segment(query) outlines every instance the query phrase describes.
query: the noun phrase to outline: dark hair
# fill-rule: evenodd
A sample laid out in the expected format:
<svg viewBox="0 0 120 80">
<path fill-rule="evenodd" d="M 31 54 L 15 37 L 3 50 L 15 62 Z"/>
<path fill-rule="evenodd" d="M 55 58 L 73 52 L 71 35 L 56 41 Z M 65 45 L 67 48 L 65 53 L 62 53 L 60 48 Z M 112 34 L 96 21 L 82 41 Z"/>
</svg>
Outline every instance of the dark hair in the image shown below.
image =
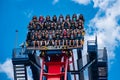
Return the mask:
<svg viewBox="0 0 120 80">
<path fill-rule="evenodd" d="M 38 19 L 37 18 L 36 16 L 33 16 L 32 20 L 34 19 Z"/>
<path fill-rule="evenodd" d="M 83 20 L 84 21 L 85 21 L 83 15 L 81 13 L 79 16 L 79 19 Z"/>
</svg>

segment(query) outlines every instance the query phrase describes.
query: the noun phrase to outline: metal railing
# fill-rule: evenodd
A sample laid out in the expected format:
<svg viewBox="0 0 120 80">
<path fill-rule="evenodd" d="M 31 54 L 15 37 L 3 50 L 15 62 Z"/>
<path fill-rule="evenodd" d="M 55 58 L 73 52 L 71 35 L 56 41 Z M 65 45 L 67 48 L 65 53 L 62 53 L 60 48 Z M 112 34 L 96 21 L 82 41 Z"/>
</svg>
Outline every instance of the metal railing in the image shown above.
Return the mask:
<svg viewBox="0 0 120 80">
<path fill-rule="evenodd" d="M 95 40 L 91 40 L 87 41 L 87 48 L 88 52 L 91 51 L 97 51 L 97 41 Z"/>
<path fill-rule="evenodd" d="M 28 58 L 27 52 L 26 48 L 14 48 L 13 50 L 12 57 L 15 58 Z"/>
<path fill-rule="evenodd" d="M 107 53 L 106 48 L 102 49 L 98 49 L 98 61 L 101 62 L 107 62 Z"/>
<path fill-rule="evenodd" d="M 94 40 L 89 40 L 88 42 L 87 40 L 87 45 L 96 45 L 96 41 Z"/>
</svg>

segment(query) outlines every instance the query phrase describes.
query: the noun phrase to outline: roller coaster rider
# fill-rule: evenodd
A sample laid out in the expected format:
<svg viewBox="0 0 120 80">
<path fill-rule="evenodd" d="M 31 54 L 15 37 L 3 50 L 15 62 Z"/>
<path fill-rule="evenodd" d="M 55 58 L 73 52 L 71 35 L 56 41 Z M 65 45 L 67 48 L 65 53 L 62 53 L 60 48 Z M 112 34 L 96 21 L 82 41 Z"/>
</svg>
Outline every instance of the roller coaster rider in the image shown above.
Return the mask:
<svg viewBox="0 0 120 80">
<path fill-rule="evenodd" d="M 57 18 L 55 14 L 52 18 L 52 21 L 56 23 L 57 23 Z"/>
<path fill-rule="evenodd" d="M 77 15 L 75 14 L 73 14 L 72 19 L 72 21 L 76 22 L 77 20 Z"/>
<path fill-rule="evenodd" d="M 58 22 L 59 21 L 61 25 L 64 21 L 64 18 L 62 14 L 59 16 Z"/>
</svg>

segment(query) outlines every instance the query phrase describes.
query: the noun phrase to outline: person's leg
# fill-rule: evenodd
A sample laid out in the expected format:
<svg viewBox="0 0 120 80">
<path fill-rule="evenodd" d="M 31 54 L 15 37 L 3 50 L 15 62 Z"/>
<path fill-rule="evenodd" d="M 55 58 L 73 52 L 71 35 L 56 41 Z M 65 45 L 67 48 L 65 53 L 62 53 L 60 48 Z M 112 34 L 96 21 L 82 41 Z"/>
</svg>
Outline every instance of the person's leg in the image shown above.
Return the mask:
<svg viewBox="0 0 120 80">
<path fill-rule="evenodd" d="M 58 40 L 59 47 L 60 49 L 60 40 Z"/>
<path fill-rule="evenodd" d="M 63 40 L 63 46 L 64 48 L 64 44 L 65 40 Z"/>
<path fill-rule="evenodd" d="M 57 47 L 57 40 L 55 40 L 55 47 Z"/>
<path fill-rule="evenodd" d="M 53 39 L 52 41 L 52 45 L 53 47 L 55 43 Z"/>
<path fill-rule="evenodd" d="M 40 40 L 39 42 L 40 48 L 42 44 Z"/>
<path fill-rule="evenodd" d="M 35 42 L 37 41 L 33 41 L 33 47 L 35 47 Z"/>
<path fill-rule="evenodd" d="M 45 46 L 47 46 L 46 43 L 47 43 L 45 39 L 44 44 L 45 42 Z"/>
<path fill-rule="evenodd" d="M 63 46 L 63 40 L 60 40 L 60 46 Z"/>
<path fill-rule="evenodd" d="M 38 47 L 38 44 L 36 40 L 35 43 L 35 47 Z"/>
<path fill-rule="evenodd" d="M 72 40 L 72 45 L 74 48 L 75 44 L 75 40 Z"/>
<path fill-rule="evenodd" d="M 69 45 L 71 48 L 71 40 L 69 40 Z"/>
<path fill-rule="evenodd" d="M 66 40 L 66 47 L 68 44 L 68 40 Z"/>
<path fill-rule="evenodd" d="M 37 46 L 40 47 L 40 41 L 37 41 Z"/>
<path fill-rule="evenodd" d="M 49 46 L 49 40 L 46 40 L 46 46 Z"/>
<path fill-rule="evenodd" d="M 43 45 L 43 43 L 42 45 L 43 41 L 41 41 L 41 48 Z"/>
<path fill-rule="evenodd" d="M 76 44 L 78 48 L 78 40 L 76 40 Z"/>
</svg>

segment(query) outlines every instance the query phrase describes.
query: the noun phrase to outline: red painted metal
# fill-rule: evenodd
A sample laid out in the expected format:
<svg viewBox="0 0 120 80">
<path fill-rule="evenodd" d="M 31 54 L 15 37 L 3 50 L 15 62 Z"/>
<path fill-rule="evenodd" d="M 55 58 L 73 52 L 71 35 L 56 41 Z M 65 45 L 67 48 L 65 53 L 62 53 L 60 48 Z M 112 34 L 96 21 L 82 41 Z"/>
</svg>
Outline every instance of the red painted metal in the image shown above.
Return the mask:
<svg viewBox="0 0 120 80">
<path fill-rule="evenodd" d="M 67 80 L 67 76 L 68 64 L 68 57 L 64 55 L 60 56 L 50 56 L 50 61 L 49 62 L 45 62 L 43 57 L 41 72 L 40 75 L 40 80 L 42 80 L 43 75 L 44 76 L 48 79 L 46 80 L 61 80 L 61 77 L 64 76 L 64 80 Z M 44 67 L 45 64 L 48 68 L 48 73 L 44 73 L 43 71 Z M 62 59 L 62 58 L 64 58 L 63 62 Z"/>
<path fill-rule="evenodd" d="M 60 80 L 61 76 L 62 65 L 61 60 L 62 57 L 60 55 L 58 59 L 58 56 L 51 56 L 50 58 L 50 62 L 48 63 L 46 63 L 48 67 L 48 71 L 49 75 L 47 76 L 47 80 Z M 57 65 L 57 63 L 58 63 L 58 64 Z"/>
<path fill-rule="evenodd" d="M 68 57 L 65 57 L 65 69 L 64 80 L 67 80 L 67 74 L 68 62 Z"/>
</svg>

